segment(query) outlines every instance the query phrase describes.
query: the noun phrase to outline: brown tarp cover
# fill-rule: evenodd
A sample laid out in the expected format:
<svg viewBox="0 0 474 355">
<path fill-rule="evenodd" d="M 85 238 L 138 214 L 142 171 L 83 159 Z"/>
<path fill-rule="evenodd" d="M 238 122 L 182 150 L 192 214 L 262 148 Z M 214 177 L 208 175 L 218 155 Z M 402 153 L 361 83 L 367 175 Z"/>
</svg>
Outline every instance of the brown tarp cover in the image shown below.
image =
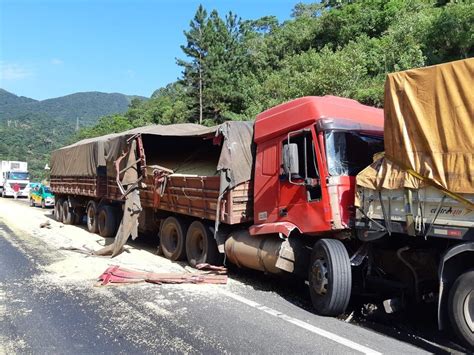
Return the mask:
<svg viewBox="0 0 474 355">
<path fill-rule="evenodd" d="M 157 136 L 178 137 L 223 136 L 223 142 L 218 164 L 216 168 L 227 181 L 227 187 L 232 187 L 240 183 L 250 180 L 252 165 L 253 122 L 231 121 L 212 127 L 207 127 L 196 124 L 189 123 L 169 125 L 153 125 L 135 128 L 124 132 L 86 139 L 54 151 L 51 157 L 51 176 L 81 176 L 92 177 L 97 175 L 97 167 L 109 165 L 119 157 L 126 147 L 128 138 L 136 134 Z"/>
<path fill-rule="evenodd" d="M 410 188 L 415 189 L 422 187 L 425 184 L 421 180 L 413 176 L 399 167 L 394 163 L 388 160 L 384 157 L 376 160 L 357 175 L 357 185 L 377 190 L 386 189 Z"/>
<path fill-rule="evenodd" d="M 357 185 L 375 189 L 396 189 L 402 187 L 419 187 L 422 182 L 405 171 L 410 169 L 434 183 L 450 191 L 457 193 L 474 193 L 474 58 L 439 65 L 389 74 L 385 83 L 384 131 L 385 159 L 377 161 L 357 175 Z"/>
</svg>

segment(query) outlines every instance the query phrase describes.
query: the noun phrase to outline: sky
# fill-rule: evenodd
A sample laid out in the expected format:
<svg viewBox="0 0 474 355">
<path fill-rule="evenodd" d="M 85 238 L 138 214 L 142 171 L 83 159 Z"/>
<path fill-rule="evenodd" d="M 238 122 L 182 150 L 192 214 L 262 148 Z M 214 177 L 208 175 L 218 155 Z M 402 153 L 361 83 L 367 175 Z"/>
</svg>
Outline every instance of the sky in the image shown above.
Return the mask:
<svg viewBox="0 0 474 355">
<path fill-rule="evenodd" d="M 0 0 L 0 87 L 16 94 L 40 100 L 85 91 L 117 92 L 148 97 L 157 89 L 175 80 L 180 76 L 181 68 L 177 66 L 175 58 L 185 58 L 179 46 L 185 44 L 184 31 L 189 29 L 189 23 L 200 3 L 209 11 L 216 8 L 222 17 L 230 10 L 244 19 L 255 19 L 272 14 L 282 21 L 289 19 L 292 9 L 297 2 L 312 2 L 297 0 L 200 0 L 42 0 Z"/>
</svg>

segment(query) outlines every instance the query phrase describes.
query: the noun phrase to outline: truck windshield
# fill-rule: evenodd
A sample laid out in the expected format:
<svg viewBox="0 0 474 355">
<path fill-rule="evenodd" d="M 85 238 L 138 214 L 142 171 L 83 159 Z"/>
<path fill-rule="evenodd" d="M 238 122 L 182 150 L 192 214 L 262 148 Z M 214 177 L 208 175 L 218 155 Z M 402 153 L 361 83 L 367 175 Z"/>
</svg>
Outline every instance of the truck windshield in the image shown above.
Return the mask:
<svg viewBox="0 0 474 355">
<path fill-rule="evenodd" d="M 9 172 L 8 177 L 8 179 L 13 180 L 28 180 L 29 178 L 29 174 L 26 172 Z"/>
<path fill-rule="evenodd" d="M 44 193 L 51 193 L 51 191 L 49 187 L 44 187 Z"/>
<path fill-rule="evenodd" d="M 355 176 L 362 170 L 373 162 L 373 155 L 384 150 L 383 142 L 383 138 L 359 134 L 355 132 L 339 131 L 329 131 L 325 133 L 326 146 L 326 150 L 329 174 L 333 176 L 338 176 L 342 175 Z"/>
</svg>

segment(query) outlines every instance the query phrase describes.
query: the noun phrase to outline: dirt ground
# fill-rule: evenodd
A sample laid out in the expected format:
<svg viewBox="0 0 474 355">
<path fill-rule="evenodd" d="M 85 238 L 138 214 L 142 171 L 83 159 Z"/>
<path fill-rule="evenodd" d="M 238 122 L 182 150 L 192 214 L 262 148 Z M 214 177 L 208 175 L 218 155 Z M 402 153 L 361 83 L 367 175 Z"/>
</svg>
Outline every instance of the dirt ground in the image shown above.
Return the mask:
<svg viewBox="0 0 474 355">
<path fill-rule="evenodd" d="M 63 255 L 63 259 L 44 267 L 47 277 L 63 279 L 60 281 L 89 281 L 93 284 L 99 275 L 109 266 L 116 265 L 154 272 L 186 272 L 185 267 L 156 255 L 157 249 L 149 245 L 134 246 L 129 243 L 125 246 L 125 252 L 115 258 L 90 256 L 86 258 L 84 254 L 61 249 L 65 248 L 73 248 L 98 250 L 107 244 L 113 242 L 113 238 L 104 238 L 96 234 L 89 233 L 84 226 L 66 225 L 54 220 L 52 209 L 44 209 L 33 207 L 26 209 L 24 205 L 11 200 L 4 200 L 0 207 L 0 215 L 7 221 L 9 226 L 21 232 L 28 233 L 53 247 L 58 249 L 58 253 Z M 49 222 L 50 228 L 41 228 L 40 224 Z M 156 246 L 159 244 L 157 239 Z"/>
<path fill-rule="evenodd" d="M 96 287 L 98 278 L 109 266 L 118 265 L 122 267 L 150 272 L 177 273 L 197 272 L 184 263 L 173 262 L 156 254 L 158 241 L 145 243 L 129 241 L 125 247 L 125 251 L 115 258 L 84 255 L 80 253 L 64 249 L 73 248 L 98 250 L 107 244 L 113 242 L 113 238 L 105 238 L 88 232 L 85 226 L 67 225 L 54 220 L 52 209 L 42 209 L 38 207 L 29 207 L 27 200 L 0 199 L 0 221 L 6 224 L 11 231 L 21 236 L 21 240 L 10 239 L 9 243 L 13 245 L 31 260 L 39 271 L 32 274 L 30 279 L 15 286 L 19 289 L 28 286 L 38 290 L 46 295 L 59 291 L 72 297 L 80 294 L 98 307 L 97 312 L 106 313 L 116 324 L 125 329 L 141 324 L 153 330 L 154 317 L 170 319 L 174 322 L 178 320 L 180 308 L 176 309 L 179 302 L 175 299 L 212 299 L 220 289 L 224 291 L 241 283 L 230 279 L 227 285 L 192 284 L 174 285 L 167 285 L 166 290 L 159 286 L 145 283 L 117 286 Z M 3 306 L 4 301 L 11 301 L 17 297 L 2 290 L 6 289 L 0 279 L 0 319 L 15 318 L 20 311 L 22 317 L 32 312 L 31 307 L 25 303 L 19 311 Z M 26 343 L 23 339 L 11 340 L 0 334 L 0 353 L 13 353 L 27 351 Z M 146 341 L 129 331 L 125 336 L 130 342 L 159 349 L 163 349 L 163 338 L 159 344 L 149 336 Z M 193 349 L 190 344 L 184 345 L 177 342 L 164 347 L 179 352 L 187 352 Z M 140 301 L 141 312 L 136 311 L 136 294 L 145 292 L 152 295 Z M 110 309 L 109 304 L 120 304 L 120 310 Z M 41 228 L 41 224 L 49 222 L 49 228 Z M 185 307 L 181 313 L 187 313 Z M 124 303 L 123 297 L 128 298 Z"/>
</svg>

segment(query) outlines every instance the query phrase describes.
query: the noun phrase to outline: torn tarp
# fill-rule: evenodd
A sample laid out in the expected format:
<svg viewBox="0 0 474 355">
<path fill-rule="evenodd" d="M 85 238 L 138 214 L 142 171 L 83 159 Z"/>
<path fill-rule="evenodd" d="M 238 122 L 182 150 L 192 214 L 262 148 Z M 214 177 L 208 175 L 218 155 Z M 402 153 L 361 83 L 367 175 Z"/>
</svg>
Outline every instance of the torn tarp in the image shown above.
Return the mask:
<svg viewBox="0 0 474 355">
<path fill-rule="evenodd" d="M 211 284 L 227 284 L 227 275 L 222 274 L 214 271 L 203 273 L 155 273 L 129 269 L 123 268 L 119 266 L 111 266 L 106 269 L 102 275 L 100 275 L 98 281 L 101 286 L 113 283 L 120 284 L 145 282 L 159 284 L 167 283 L 172 284 L 180 284 L 185 283 L 200 284 L 204 283 Z"/>
<path fill-rule="evenodd" d="M 122 153 L 127 147 L 127 140 L 135 135 L 139 134 L 145 137 L 149 136 L 157 139 L 161 137 L 210 137 L 214 135 L 222 137 L 222 147 L 219 158 L 218 165 L 215 170 L 224 172 L 229 187 L 233 187 L 250 179 L 252 164 L 253 121 L 249 122 L 231 121 L 212 127 L 208 127 L 190 123 L 167 125 L 153 125 L 140 127 L 127 131 L 84 140 L 78 142 L 72 145 L 53 151 L 51 158 L 51 176 L 81 176 L 92 177 L 97 175 L 97 167 L 102 166 L 110 166 Z M 113 176 L 114 172 L 108 168 L 108 175 Z M 147 155 L 146 146 L 144 155 Z"/>
<path fill-rule="evenodd" d="M 121 253 L 130 235 L 131 235 L 133 240 L 137 238 L 138 234 L 138 219 L 139 215 L 142 210 L 138 185 L 140 181 L 135 159 L 136 141 L 131 140 L 128 152 L 123 157 L 125 162 L 125 166 L 129 167 L 124 173 L 121 181 L 118 180 L 119 185 L 128 189 L 124 196 L 125 200 L 123 215 L 122 219 L 113 243 L 93 253 L 96 255 L 110 255 L 113 257 Z M 119 164 L 120 160 L 116 162 Z"/>
<path fill-rule="evenodd" d="M 250 181 L 253 161 L 253 121 L 232 121 L 221 124 L 217 129 L 216 136 L 223 136 L 223 144 L 218 164 L 217 169 L 221 174 L 221 184 L 220 189 L 222 194 L 226 190 L 246 181 Z"/>
</svg>

